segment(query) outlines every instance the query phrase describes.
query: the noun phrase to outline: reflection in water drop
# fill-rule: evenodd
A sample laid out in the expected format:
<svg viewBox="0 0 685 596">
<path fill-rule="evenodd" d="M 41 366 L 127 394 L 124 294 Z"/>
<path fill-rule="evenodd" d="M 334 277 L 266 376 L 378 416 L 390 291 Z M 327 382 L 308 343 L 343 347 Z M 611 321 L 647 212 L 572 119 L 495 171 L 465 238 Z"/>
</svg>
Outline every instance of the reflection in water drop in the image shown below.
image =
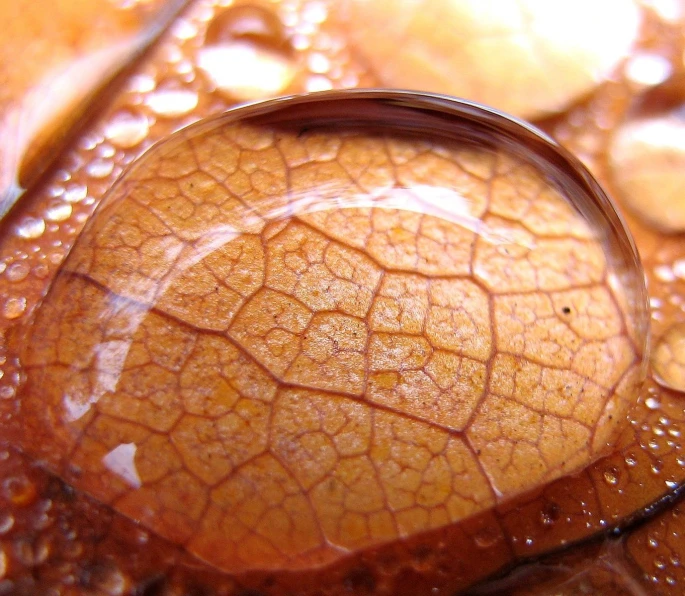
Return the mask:
<svg viewBox="0 0 685 596">
<path fill-rule="evenodd" d="M 296 63 L 293 56 L 293 49 L 288 41 L 284 27 L 276 15 L 268 9 L 256 6 L 240 5 L 222 10 L 210 24 L 206 37 L 206 43 L 197 53 L 197 64 L 220 93 L 234 100 L 251 100 L 280 94 L 288 87 L 296 73 Z"/>
<path fill-rule="evenodd" d="M 676 391 L 685 392 L 685 323 L 679 323 L 671 327 L 658 341 L 651 355 L 651 362 L 655 379 L 660 385 Z"/>
<path fill-rule="evenodd" d="M 141 481 L 135 465 L 135 456 L 137 447 L 133 442 L 119 445 L 103 456 L 102 461 L 106 468 L 129 484 L 132 488 L 139 488 L 141 485 Z"/>
</svg>

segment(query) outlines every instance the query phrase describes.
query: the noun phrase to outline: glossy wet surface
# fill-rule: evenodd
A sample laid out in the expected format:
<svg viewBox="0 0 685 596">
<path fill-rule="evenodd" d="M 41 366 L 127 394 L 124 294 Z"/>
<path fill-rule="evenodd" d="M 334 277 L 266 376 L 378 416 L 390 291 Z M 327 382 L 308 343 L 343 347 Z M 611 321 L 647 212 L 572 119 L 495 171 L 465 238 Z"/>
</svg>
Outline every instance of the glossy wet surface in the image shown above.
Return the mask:
<svg viewBox="0 0 685 596">
<path fill-rule="evenodd" d="M 329 218 L 316 222 L 316 213 L 286 222 L 271 238 L 262 229 L 221 241 L 225 257 L 213 262 L 208 248 L 201 249 L 202 258 L 185 260 L 186 265 L 171 276 L 178 282 L 161 293 L 155 272 L 170 270 L 163 257 L 170 258 L 172 244 L 151 242 L 127 221 L 146 222 L 137 228 L 154 229 L 157 240 L 167 234 L 183 250 L 198 257 L 193 235 L 209 223 L 220 223 L 214 210 L 176 209 L 166 221 L 159 208 L 153 219 L 162 223 L 152 226 L 149 207 L 125 206 L 126 217 L 103 222 L 96 217 L 64 268 L 38 315 L 46 325 L 24 324 L 61 263 L 74 238 L 124 165 L 153 139 L 165 137 L 174 127 L 215 111 L 253 88 L 242 78 L 232 96 L 207 69 L 194 73 L 203 33 L 215 10 L 202 5 L 191 6 L 189 16 L 177 24 L 113 102 L 47 179 L 30 193 L 5 227 L 3 288 L 5 329 L 15 329 L 8 336 L 2 381 L 4 419 L 16 434 L 4 460 L 3 498 L 8 503 L 8 515 L 1 523 L 3 588 L 11 593 L 57 590 L 121 593 L 136 589 L 161 590 L 162 593 L 195 589 L 200 584 L 208 590 L 241 593 L 241 585 L 261 592 L 282 593 L 294 588 L 300 593 L 449 593 L 466 587 L 518 559 L 532 557 L 597 533 L 616 524 L 626 523 L 633 515 L 665 495 L 677 493 L 683 475 L 680 433 L 684 416 L 679 394 L 664 389 L 664 374 L 659 377 L 661 385 L 649 380 L 624 428 L 609 429 L 603 441 L 616 444 L 615 450 L 575 476 L 552 479 L 567 470 L 553 461 L 533 484 L 548 483 L 542 488 L 477 514 L 464 505 L 442 508 L 465 521 L 445 525 L 445 514 L 426 515 L 440 493 L 439 486 L 450 475 L 438 471 L 440 460 L 450 460 L 444 445 L 420 450 L 398 448 L 406 436 L 395 432 L 385 446 L 393 453 L 382 462 L 393 462 L 401 472 L 392 479 L 352 471 L 351 465 L 342 474 L 339 454 L 346 444 L 332 444 L 330 451 L 319 447 L 336 435 L 327 416 L 312 421 L 307 439 L 295 440 L 286 423 L 280 425 L 282 441 L 268 444 L 270 457 L 278 448 L 295 462 L 290 475 L 298 477 L 299 488 L 290 490 L 284 480 L 277 490 L 257 492 L 276 499 L 278 506 L 267 505 L 258 514 L 271 540 L 277 527 L 281 537 L 281 558 L 300 568 L 309 565 L 306 557 L 319 552 L 310 540 L 315 531 L 296 534 L 288 530 L 282 496 L 302 494 L 302 486 L 321 487 L 321 468 L 307 466 L 308 440 L 316 447 L 311 452 L 337 454 L 315 463 L 328 465 L 324 474 L 346 480 L 350 488 L 373 479 L 384 491 L 381 503 L 375 510 L 369 503 L 374 492 L 363 487 L 366 523 L 334 523 L 319 534 L 329 565 L 321 570 L 293 575 L 255 572 L 233 576 L 208 571 L 156 536 L 158 532 L 177 543 L 190 544 L 188 535 L 195 532 L 196 555 L 199 536 L 208 536 L 216 525 L 204 523 L 208 531 L 197 533 L 198 520 L 205 520 L 197 503 L 203 491 L 186 490 L 192 484 L 183 477 L 175 489 L 144 495 L 145 483 L 162 481 L 160 462 L 171 463 L 168 470 L 192 471 L 207 486 L 217 486 L 231 474 L 224 463 L 207 463 L 212 449 L 195 450 L 198 438 L 224 453 L 215 425 L 208 431 L 206 421 L 224 418 L 236 437 L 246 437 L 235 423 L 239 404 L 260 407 L 250 396 L 241 395 L 239 387 L 222 393 L 235 396 L 227 410 L 207 411 L 196 399 L 184 402 L 179 424 L 156 414 L 168 411 L 171 418 L 175 408 L 166 409 L 163 392 L 153 395 L 141 381 L 98 402 L 88 402 L 97 387 L 107 392 L 117 375 L 135 367 L 161 372 L 177 388 L 185 366 L 191 388 L 198 389 L 197 378 L 213 387 L 199 392 L 204 400 L 218 387 L 197 357 L 214 354 L 226 357 L 234 352 L 212 349 L 211 343 L 233 341 L 235 355 L 255 363 L 277 386 L 270 410 L 283 417 L 289 405 L 292 419 L 299 429 L 313 412 L 323 412 L 314 402 L 323 391 L 328 401 L 358 406 L 364 398 L 365 412 L 386 408 L 384 414 L 411 421 L 415 428 L 443 419 L 440 405 L 451 389 L 448 384 L 441 386 L 437 367 L 440 358 L 443 371 L 453 370 L 446 363 L 459 361 L 480 364 L 493 371 L 503 359 L 499 351 L 514 353 L 518 359 L 528 344 L 524 334 L 540 327 L 523 325 L 523 343 L 512 342 L 505 350 L 491 337 L 491 351 L 448 345 L 429 325 L 420 326 L 438 312 L 455 325 L 464 314 L 477 332 L 471 336 L 476 343 L 488 337 L 486 320 L 496 328 L 498 317 L 477 317 L 480 301 L 468 310 L 448 303 L 455 293 L 452 283 L 463 294 L 476 278 L 485 285 L 481 293 L 506 300 L 517 288 L 506 287 L 507 279 L 514 279 L 518 285 L 537 279 L 527 291 L 540 294 L 539 281 L 532 273 L 544 269 L 544 262 L 515 253 L 546 230 L 549 219 L 533 212 L 526 242 L 521 240 L 521 213 L 494 213 L 492 205 L 466 214 L 490 225 L 498 218 L 518 230 L 513 255 L 504 249 L 479 262 L 477 250 L 464 271 L 445 271 L 456 259 L 443 259 L 435 239 L 458 255 L 462 239 L 469 229 L 463 222 L 415 227 L 413 211 L 408 216 L 385 209 L 356 214 L 352 221 Z M 344 30 L 335 34 L 324 4 L 280 5 L 267 18 L 262 7 L 249 12 L 261 16 L 247 25 L 229 23 L 227 35 L 213 33 L 209 42 L 234 48 L 246 44 L 261 51 L 247 53 L 266 65 L 280 91 L 379 82 L 344 46 Z M 671 71 L 682 69 L 682 37 L 667 11 L 650 11 L 641 35 L 640 49 L 626 67 L 623 84 L 604 84 L 588 101 L 543 124 L 591 167 L 605 185 L 613 188 L 608 166 L 610 131 L 634 117 L 627 110 L 649 82 L 637 58 L 651 53 L 667 61 Z M 628 594 L 643 589 L 679 592 L 679 534 L 677 509 L 618 542 L 607 541 L 598 560 L 590 546 L 590 565 L 580 549 L 562 578 L 568 591 L 619 585 Z M 655 343 L 662 342 L 666 351 L 653 350 L 653 362 L 678 362 L 678 324 L 682 322 L 680 260 L 683 256 L 678 236 L 664 237 L 631 215 L 629 220 L 647 270 Z M 580 287 L 572 306 L 552 301 L 546 312 L 539 301 L 525 309 L 526 313 L 548 312 L 547 322 L 562 321 L 557 327 L 584 334 L 564 317 L 587 312 L 581 319 L 596 335 L 593 321 L 602 321 L 602 332 L 621 336 L 620 326 L 605 321 L 627 320 L 625 306 L 615 302 L 612 317 L 607 309 L 584 311 L 588 288 Z M 461 153 L 410 151 L 414 160 L 419 156 L 437 172 L 452 170 L 467 174 L 459 179 L 478 195 L 478 183 L 485 182 L 489 192 L 498 178 L 496 169 L 482 169 L 483 161 Z M 402 305 L 402 292 L 382 283 L 391 276 L 427 279 L 426 301 L 407 310 L 417 316 L 401 318 L 393 311 Z M 314 153 L 301 150 L 296 165 L 301 166 L 323 149 L 324 160 L 313 160 L 316 171 L 337 160 L 340 149 L 322 145 L 313 130 L 295 138 L 294 147 L 314 141 Z M 265 323 L 264 312 L 280 306 L 279 300 L 263 300 L 266 292 L 294 299 L 300 316 L 279 323 L 278 333 Z M 557 219 L 552 235 L 565 237 L 574 225 L 578 234 L 591 236 L 589 244 L 602 248 L 587 262 L 597 262 L 597 253 L 606 255 L 606 249 L 590 232 L 598 227 L 592 220 Z M 525 489 L 496 467 L 497 457 L 477 454 L 489 470 L 484 485 L 492 495 L 499 481 L 512 495 Z M 415 391 L 424 378 L 440 388 L 432 400 L 430 416 L 421 408 L 412 412 L 406 391 Z M 35 455 L 40 450 L 69 484 L 60 483 L 14 452 L 16 445 Z M 273 160 L 253 160 L 265 167 L 250 171 L 249 184 L 235 179 L 236 197 L 252 188 L 272 188 L 263 175 Z M 174 447 L 175 455 L 160 447 L 147 470 L 136 451 L 151 435 Z M 490 393 L 492 382 L 483 391 L 477 382 L 470 387 L 489 405 L 493 394 L 508 405 L 518 403 L 515 389 L 507 393 L 505 381 Z M 160 184 L 159 170 L 151 181 L 148 199 L 178 197 L 177 171 L 172 177 L 174 184 Z M 531 185 L 530 172 L 515 177 L 516 167 L 507 166 L 499 179 L 539 194 L 539 182 Z M 101 501 L 144 518 L 148 532 L 68 486 L 94 494 Z M 254 516 L 247 521 L 250 548 L 258 548 L 262 560 L 272 561 Z M 349 339 L 354 337 L 353 321 L 362 321 L 369 347 L 378 345 L 381 363 Z M 448 426 L 454 441 L 470 441 L 470 423 L 453 419 Z M 297 344 L 297 351 L 289 352 L 292 342 L 277 338 L 282 330 L 299 335 L 305 329 L 312 329 L 311 341 Z M 344 178 L 369 191 L 368 168 L 345 170 Z M 375 395 L 360 392 L 358 381 L 348 375 L 356 369 L 368 388 L 371 376 L 383 377 Z M 370 511 L 392 510 L 396 514 L 393 523 L 369 524 Z M 84 389 L 79 378 L 87 380 L 88 390 L 73 391 L 74 401 L 66 402 L 55 381 Z M 227 280 L 226 262 L 251 274 L 212 288 L 216 280 Z M 521 420 L 533 420 L 514 415 L 517 424 L 498 426 L 494 437 L 509 437 L 510 444 Z M 325 296 L 314 295 L 302 279 L 323 280 L 329 289 Z M 98 333 L 106 335 L 109 349 L 100 348 L 94 359 L 82 346 L 100 341 Z M 499 268 L 487 266 L 503 258 L 517 274 L 502 281 Z M 527 396 L 549 419 L 567 416 L 566 413 L 548 414 L 544 396 Z M 554 589 L 555 566 L 546 567 L 540 590 Z M 215 565 L 226 569 L 240 557 L 231 557 L 227 564 L 213 549 L 205 547 Z M 239 379 L 231 370 L 237 360 L 228 358 L 221 376 L 224 381 Z M 329 508 L 333 513 L 316 519 L 340 521 L 351 509 Z M 344 263 L 346 253 L 369 266 L 353 272 Z M 124 353 L 120 342 L 130 342 L 131 359 L 118 368 L 117 357 Z M 121 258 L 122 245 L 154 259 Z M 493 407 L 493 420 L 506 421 L 514 410 Z M 454 558 L 454 552 L 481 552 L 476 561 Z M 40 334 L 40 342 L 20 343 L 21 333 Z M 43 391 L 41 374 L 54 397 L 38 398 L 36 387 Z M 398 329 L 372 327 L 393 322 L 410 341 L 398 341 Z M 521 384 L 541 374 L 529 368 L 522 371 Z M 257 558 L 252 554 L 232 570 L 247 569 Z M 243 510 L 223 501 L 222 510 L 233 515 Z M 350 141 L 351 155 L 364 156 L 363 147 Z M 40 366 L 19 366 L 19 359 L 36 358 Z M 112 326 L 93 323 L 104 310 Z M 304 357 L 320 365 L 316 369 L 297 365 Z M 585 454 L 591 460 L 604 450 L 598 444 Z M 169 333 L 181 333 L 188 341 L 168 342 Z M 66 465 L 74 454 L 83 465 L 81 470 Z M 558 283 L 559 272 L 549 271 L 545 283 Z M 260 236 L 263 256 L 247 238 Z M 255 156 L 268 147 L 239 147 Z M 590 374 L 584 365 L 582 375 L 596 382 L 600 369 Z M 198 274 L 192 284 L 181 273 L 193 269 Z M 516 319 L 511 309 L 500 319 L 509 325 Z M 250 458 L 232 441 L 234 457 Z M 350 455 L 373 464 L 375 454 Z M 245 498 L 253 512 L 263 500 Z M 407 168 L 416 182 L 418 160 Z M 568 334 L 556 337 L 557 345 L 567 346 Z M 503 247 L 478 236 L 478 244 Z M 443 243 L 445 237 L 454 234 L 461 242 Z M 251 473 L 250 487 L 258 466 L 242 467 Z M 568 291 L 549 286 L 541 294 Z M 326 170 L 323 180 L 342 179 Z M 340 546 L 354 550 L 349 556 L 341 556 Z M 240 375 L 250 374 L 250 365 L 240 366 Z M 427 442 L 433 434 L 420 432 L 420 441 Z M 174 513 L 195 521 L 184 525 Z M 421 459 L 416 453 L 433 453 L 432 459 Z M 334 494 L 327 494 L 321 502 L 332 503 Z M 259 285 L 253 279 L 263 263 Z M 388 391 L 388 387 L 410 387 L 404 391 Z M 208 316 L 187 304 L 201 305 Z M 245 13 L 232 13 L 236 20 L 244 19 Z M 394 468 L 386 463 L 381 470 L 390 473 Z M 161 493 L 170 499 L 159 507 Z M 404 295 L 421 296 L 421 291 L 404 292 Z M 396 532 L 377 535 L 371 529 Z M 123 328 L 136 329 L 127 337 Z M 260 306 L 251 317 L 250 306 Z M 256 449 L 254 440 L 243 443 Z M 426 530 L 412 537 L 413 529 Z M 579 459 L 572 468 L 585 466 Z M 478 483 L 463 484 L 475 490 Z M 231 499 L 240 492 L 227 491 Z M 668 77 L 668 69 L 656 70 Z"/>
</svg>

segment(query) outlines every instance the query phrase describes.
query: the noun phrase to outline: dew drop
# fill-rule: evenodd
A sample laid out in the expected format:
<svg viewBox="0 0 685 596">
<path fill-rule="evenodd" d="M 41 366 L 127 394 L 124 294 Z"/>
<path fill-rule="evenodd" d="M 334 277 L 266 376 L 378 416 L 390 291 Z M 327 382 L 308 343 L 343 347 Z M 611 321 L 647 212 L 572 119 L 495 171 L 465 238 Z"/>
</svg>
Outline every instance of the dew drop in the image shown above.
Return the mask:
<svg viewBox="0 0 685 596">
<path fill-rule="evenodd" d="M 146 96 L 146 105 L 157 115 L 164 118 L 175 118 L 186 115 L 196 108 L 198 103 L 198 96 L 196 92 L 190 90 L 176 89 L 160 89 Z"/>
<path fill-rule="evenodd" d="M 609 160 L 613 175 L 625 204 L 648 224 L 665 232 L 681 232 L 685 230 L 685 203 L 682 199 L 682 189 L 685 183 L 685 77 L 678 77 L 646 93 L 635 114 L 615 130 L 609 150 Z"/>
<path fill-rule="evenodd" d="M 650 549 L 656 549 L 659 547 L 659 543 L 658 539 L 653 536 L 648 536 L 647 544 Z"/>
<path fill-rule="evenodd" d="M 659 409 L 660 407 L 660 403 L 658 399 L 651 397 L 645 399 L 645 405 L 648 409 L 653 410 Z"/>
<path fill-rule="evenodd" d="M 100 179 L 105 178 L 111 174 L 115 164 L 110 160 L 98 159 L 90 162 L 86 167 L 86 173 L 93 178 Z"/>
<path fill-rule="evenodd" d="M 669 328 L 666 332 L 657 342 L 651 356 L 651 362 L 655 380 L 661 385 L 669 389 L 685 393 L 685 323 L 678 323 Z"/>
<path fill-rule="evenodd" d="M 34 502 L 37 497 L 37 491 L 34 483 L 25 476 L 21 475 L 17 476 L 12 476 L 5 479 L 2 484 L 2 490 L 5 497 L 13 504 L 20 507 L 28 505 Z"/>
<path fill-rule="evenodd" d="M 230 99 L 245 101 L 281 94 L 295 77 L 297 63 L 294 57 L 294 51 L 287 37 L 284 26 L 275 14 L 263 6 L 239 5 L 223 9 L 209 25 L 204 46 L 197 51 L 197 65 L 219 92 Z"/>
<path fill-rule="evenodd" d="M 79 184 L 72 184 L 66 187 L 63 197 L 68 203 L 78 203 L 86 199 L 88 191 L 87 186 Z"/>
<path fill-rule="evenodd" d="M 625 462 L 628 467 L 634 467 L 637 465 L 637 461 L 634 455 L 630 454 L 625 457 Z"/>
<path fill-rule="evenodd" d="M 311 471 L 300 463 L 308 452 L 290 432 L 289 414 L 277 412 L 260 396 L 285 391 L 302 414 L 317 411 L 320 395 L 347 413 L 347 394 L 365 398 L 353 407 L 386 407 L 370 439 L 361 426 L 350 425 L 350 445 L 397 436 L 394 418 L 399 411 L 408 415 L 401 437 L 407 448 L 424 443 L 426 422 L 463 428 L 469 420 L 473 448 L 468 465 L 485 470 L 463 485 L 480 507 L 476 489 L 508 498 L 585 467 L 619 438 L 642 385 L 648 316 L 644 277 L 630 237 L 613 205 L 585 170 L 549 139 L 488 109 L 438 96 L 401 92 L 355 91 L 310 95 L 246 106 L 193 125 L 153 147 L 115 185 L 78 239 L 29 325 L 20 357 L 31 363 L 51 362 L 64 345 L 80 348 L 60 351 L 60 366 L 31 366 L 19 391 L 22 409 L 32 420 L 31 433 L 17 437 L 18 448 L 36 456 L 35 435 L 55 444 L 53 451 L 40 447 L 45 466 L 63 476 L 66 459 L 78 459 L 80 470 L 72 485 L 87 492 L 98 487 L 98 496 L 133 518 L 145 507 L 145 529 L 178 542 L 143 473 L 126 487 L 133 499 L 118 500 L 122 471 L 139 460 L 152 470 L 170 450 L 187 451 L 195 489 L 189 491 L 186 471 L 169 483 L 169 501 L 184 503 L 218 486 L 217 515 L 231 517 L 235 481 L 266 493 L 273 474 L 288 468 L 309 484 Z M 513 386 L 537 383 L 542 376 L 565 386 L 588 406 L 579 409 L 583 428 L 597 428 L 589 449 L 584 432 L 570 441 L 567 429 L 545 440 L 560 447 L 532 456 L 525 476 L 500 463 L 507 454 L 486 437 L 495 424 L 520 434 L 538 432 L 539 420 L 524 415 L 504 426 L 501 396 Z M 197 430 L 197 416 L 183 416 L 186 397 L 170 391 L 163 408 L 129 410 L 125 386 L 140 370 L 147 351 L 176 388 L 181 370 L 198 408 L 215 410 L 225 375 L 240 398 L 236 406 L 274 423 L 270 431 L 279 458 L 255 458 L 268 440 L 257 424 L 243 445 L 236 445 L 232 422 Z M 205 506 L 198 501 L 176 511 L 183 525 L 193 533 L 191 553 L 230 573 L 281 565 L 269 557 L 221 558 L 212 526 L 199 519 Z M 125 411 L 130 424 L 161 429 L 154 445 L 119 436 L 119 425 L 89 425 L 88 441 L 77 441 L 86 416 L 106 393 L 107 409 Z M 294 566 L 308 566 L 307 553 L 317 547 L 333 562 L 344 549 L 292 541 L 292 530 L 271 517 L 261 529 Z M 306 498 L 293 499 L 293 513 L 317 527 L 331 527 L 332 520 L 310 518 L 334 510 L 349 487 L 341 481 L 317 489 L 315 514 Z M 461 407 L 438 400 L 429 409 L 406 395 L 422 395 L 424 376 L 403 375 L 408 363 L 416 370 L 429 370 L 437 386 L 452 387 L 459 373 Z M 227 457 L 197 458 L 195 437 L 206 432 Z M 125 445 L 126 467 L 89 451 L 91 445 Z M 503 539 L 496 528 L 473 536 L 480 549 Z M 372 498 L 389 502 L 405 492 L 388 482 Z M 547 527 L 558 521 L 559 506 L 551 504 L 540 513 L 540 523 Z M 356 549 L 375 546 L 340 531 L 335 540 Z M 561 357 L 544 339 L 569 329 Z M 443 518 L 429 515 L 422 530 L 436 530 Z M 603 473 L 608 485 L 618 484 L 618 469 Z M 245 462 L 229 475 L 226 460 Z M 234 416 L 233 406 L 221 406 L 220 415 Z M 602 338 L 579 346 L 577 336 Z M 583 316 L 584 304 L 592 304 L 593 316 Z M 325 472 L 331 480 L 341 476 L 341 469 Z M 370 448 L 368 459 L 384 451 Z M 597 367 L 610 358 L 614 367 Z"/>
<path fill-rule="evenodd" d="M 14 517 L 11 513 L 7 512 L 0 513 L 0 535 L 5 535 L 13 528 L 15 521 Z"/>
<path fill-rule="evenodd" d="M 25 297 L 11 297 L 6 299 L 3 308 L 3 315 L 8 319 L 15 319 L 21 316 L 26 310 L 27 302 Z"/>
<path fill-rule="evenodd" d="M 636 53 L 631 57 L 626 66 L 626 75 L 629 80 L 635 83 L 643 85 L 654 85 L 662 83 L 668 79 L 671 74 L 672 68 L 668 59 L 658 54 L 652 53 Z"/>
<path fill-rule="evenodd" d="M 495 528 L 487 527 L 478 531 L 473 538 L 474 542 L 478 548 L 485 549 L 489 548 L 498 543 L 502 538 L 501 533 Z"/>
<path fill-rule="evenodd" d="M 46 228 L 45 221 L 41 218 L 29 217 L 25 217 L 17 224 L 16 229 L 18 236 L 27 239 L 37 239 L 44 233 Z"/>
<path fill-rule="evenodd" d="M 618 484 L 619 478 L 619 474 L 617 468 L 612 466 L 612 467 L 608 468 L 603 472 L 603 476 L 605 481 L 608 485 L 614 486 Z"/>
<path fill-rule="evenodd" d="M 9 281 L 14 282 L 19 282 L 24 280 L 28 275 L 30 271 L 30 266 L 24 261 L 19 261 L 10 265 L 5 271 L 5 275 Z"/>
<path fill-rule="evenodd" d="M 107 124 L 105 128 L 105 137 L 115 146 L 122 149 L 127 149 L 135 147 L 141 143 L 147 137 L 149 130 L 149 125 L 148 120 L 144 115 L 128 111 L 120 111 L 113 116 Z"/>
<path fill-rule="evenodd" d="M 52 201 L 45 211 L 45 219 L 52 222 L 59 222 L 67 220 L 71 216 L 73 209 L 72 205 L 68 202 L 64 202 L 60 200 Z"/>
</svg>

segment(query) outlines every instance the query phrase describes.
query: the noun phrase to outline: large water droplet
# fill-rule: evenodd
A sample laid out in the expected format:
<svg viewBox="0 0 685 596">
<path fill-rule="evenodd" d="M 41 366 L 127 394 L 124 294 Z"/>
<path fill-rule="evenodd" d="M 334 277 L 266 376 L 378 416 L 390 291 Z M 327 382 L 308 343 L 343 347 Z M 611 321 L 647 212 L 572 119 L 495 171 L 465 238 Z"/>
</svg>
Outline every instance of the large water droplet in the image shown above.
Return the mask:
<svg viewBox="0 0 685 596">
<path fill-rule="evenodd" d="M 197 64 L 220 93 L 233 100 L 251 100 L 280 94 L 288 87 L 296 73 L 296 63 L 293 50 L 287 37 L 284 26 L 275 14 L 265 7 L 246 5 L 237 5 L 223 10 L 216 16 L 208 28 L 205 45 L 197 52 Z"/>
<path fill-rule="evenodd" d="M 80 471 L 72 483 L 223 570 L 302 569 L 337 560 L 345 551 L 377 546 L 463 520 L 597 460 L 620 435 L 645 373 L 644 354 L 648 319 L 643 275 L 632 241 L 612 204 L 582 166 L 541 133 L 490 110 L 468 103 L 425 94 L 368 91 L 327 93 L 255 104 L 188 127 L 148 151 L 115 185 L 77 241 L 33 319 L 14 338 L 26 372 L 13 441 L 61 475 L 72 459 Z M 246 500 L 269 499 L 264 511 L 281 509 L 283 489 L 288 493 L 288 514 L 298 525 L 283 524 L 281 515 L 259 515 L 259 541 L 232 534 Z M 385 474 L 391 453 L 393 468 L 409 470 L 425 453 L 444 454 L 410 482 L 423 507 L 416 513 L 387 506 L 407 500 L 401 474 Z M 339 503 L 381 512 L 371 533 L 361 535 Z M 461 498 L 447 510 L 443 506 L 457 482 Z M 540 521 L 553 523 L 558 512 L 551 507 Z"/>
</svg>

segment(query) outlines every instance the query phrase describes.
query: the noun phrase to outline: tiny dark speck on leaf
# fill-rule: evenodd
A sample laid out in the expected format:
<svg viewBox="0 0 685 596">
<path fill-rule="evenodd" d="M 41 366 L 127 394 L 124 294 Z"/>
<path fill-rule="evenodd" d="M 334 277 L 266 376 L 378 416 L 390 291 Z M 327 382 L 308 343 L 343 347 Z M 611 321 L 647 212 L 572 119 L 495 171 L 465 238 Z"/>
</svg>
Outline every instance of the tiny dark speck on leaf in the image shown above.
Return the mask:
<svg viewBox="0 0 685 596">
<path fill-rule="evenodd" d="M 571 311 L 570 307 L 566 306 L 565 305 L 562 309 L 562 313 L 566 315 L 568 315 L 572 312 Z"/>
</svg>

